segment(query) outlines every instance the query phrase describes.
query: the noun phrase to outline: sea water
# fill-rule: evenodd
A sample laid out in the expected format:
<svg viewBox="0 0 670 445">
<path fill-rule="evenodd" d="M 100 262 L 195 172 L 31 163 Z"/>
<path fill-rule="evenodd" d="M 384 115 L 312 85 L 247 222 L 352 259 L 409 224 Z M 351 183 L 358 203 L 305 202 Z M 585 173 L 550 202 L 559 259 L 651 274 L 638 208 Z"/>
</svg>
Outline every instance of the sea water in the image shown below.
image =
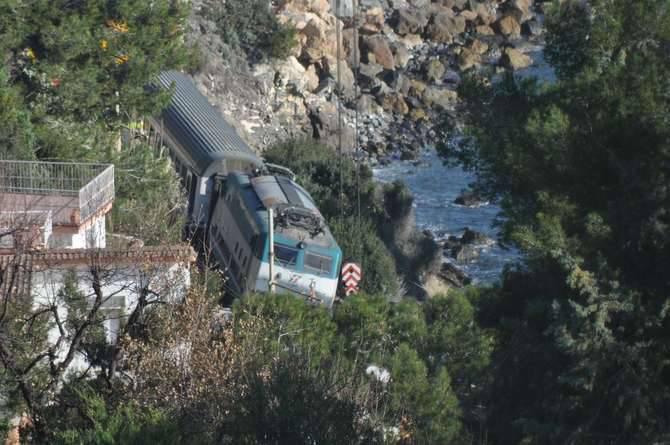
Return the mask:
<svg viewBox="0 0 670 445">
<path fill-rule="evenodd" d="M 445 255 L 444 261 L 452 262 L 471 276 L 476 284 L 490 284 L 497 281 L 504 266 L 515 262 L 520 258 L 517 250 L 502 246 L 498 241 L 499 228 L 494 224 L 500 212 L 500 208 L 493 203 L 485 202 L 473 207 L 468 207 L 455 204 L 454 200 L 465 191 L 474 180 L 473 176 L 459 167 L 446 167 L 433 148 L 426 148 L 418 161 L 406 161 L 394 160 L 390 164 L 373 168 L 374 177 L 380 182 L 392 182 L 399 179 L 407 184 L 414 197 L 414 208 L 417 226 L 420 230 L 429 229 L 439 241 L 451 235 L 460 237 L 466 228 L 485 234 L 492 242 L 476 246 L 479 256 L 471 261 L 461 262 Z"/>
</svg>

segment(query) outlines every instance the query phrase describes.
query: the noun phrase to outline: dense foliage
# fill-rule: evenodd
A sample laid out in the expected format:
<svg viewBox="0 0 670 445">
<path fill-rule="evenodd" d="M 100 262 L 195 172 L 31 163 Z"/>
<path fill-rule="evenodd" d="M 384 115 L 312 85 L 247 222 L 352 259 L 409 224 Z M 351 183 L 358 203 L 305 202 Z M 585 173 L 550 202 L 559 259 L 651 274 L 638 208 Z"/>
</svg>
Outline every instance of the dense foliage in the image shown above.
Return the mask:
<svg viewBox="0 0 670 445">
<path fill-rule="evenodd" d="M 49 412 L 51 424 L 60 425 L 56 443 L 112 443 L 116 440 L 146 437 L 147 444 L 163 438 L 170 443 L 246 443 L 253 444 L 312 443 L 334 444 L 349 443 L 468 443 L 469 432 L 463 422 L 471 418 L 479 392 L 479 377 L 488 362 L 491 340 L 474 322 L 472 305 L 463 293 L 440 297 L 423 306 L 411 300 L 395 306 L 384 298 L 359 295 L 336 307 L 334 315 L 290 296 L 253 296 L 237 303 L 229 320 L 222 315 L 210 295 L 193 292 L 181 306 L 159 308 L 150 316 L 150 335 L 127 344 L 129 369 L 134 377 L 130 387 L 119 381 L 113 393 L 104 402 L 100 395 L 111 393 L 91 390 L 79 382 L 71 382 L 60 403 L 73 409 Z"/>
<path fill-rule="evenodd" d="M 110 2 L 102 0 L 82 2 L 39 0 L 30 2 L 2 0 L 0 4 L 0 51 L 4 56 L 0 79 L 0 114 L 9 118 L 10 126 L 3 130 L 2 140 L 7 144 L 3 149 L 8 153 L 18 153 L 26 157 L 73 159 L 97 159 L 112 148 L 110 130 L 116 131 L 137 115 L 141 116 L 154 112 L 164 103 L 168 95 L 151 92 L 145 87 L 159 71 L 173 67 L 185 67 L 191 57 L 181 38 L 188 4 L 170 0 L 140 3 L 128 0 Z"/>
<path fill-rule="evenodd" d="M 268 57 L 283 58 L 288 56 L 290 52 L 297 44 L 297 31 L 291 23 L 280 23 L 272 10 L 270 3 L 262 0 L 230 0 L 223 2 L 208 2 L 204 8 L 203 15 L 214 21 L 217 25 L 218 33 L 224 42 L 234 48 L 241 48 L 252 61 L 258 61 Z"/>
<path fill-rule="evenodd" d="M 501 199 L 507 221 L 504 235 L 527 253 L 524 266 L 506 272 L 497 295 L 483 313 L 486 322 L 501 332 L 488 418 L 496 443 L 573 443 L 596 444 L 661 443 L 667 441 L 670 424 L 669 304 L 670 284 L 667 273 L 670 263 L 670 194 L 668 189 L 670 170 L 670 105 L 667 82 L 670 72 L 670 12 L 666 1 L 591 0 L 557 2 L 547 19 L 547 58 L 556 70 L 557 81 L 551 85 L 535 79 L 523 80 L 510 74 L 491 84 L 474 77 L 464 82 L 461 92 L 467 100 L 471 142 L 445 154 L 456 156 L 479 174 L 479 191 Z"/>
</svg>

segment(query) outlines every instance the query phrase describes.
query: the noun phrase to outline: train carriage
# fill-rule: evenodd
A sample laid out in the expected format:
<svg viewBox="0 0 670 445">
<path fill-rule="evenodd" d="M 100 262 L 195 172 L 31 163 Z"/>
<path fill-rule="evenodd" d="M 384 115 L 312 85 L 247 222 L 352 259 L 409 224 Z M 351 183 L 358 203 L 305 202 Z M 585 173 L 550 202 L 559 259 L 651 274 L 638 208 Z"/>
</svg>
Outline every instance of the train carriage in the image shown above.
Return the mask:
<svg viewBox="0 0 670 445">
<path fill-rule="evenodd" d="M 294 181 L 291 172 L 282 167 L 267 165 L 254 153 L 185 75 L 172 71 L 159 75 L 160 88 L 174 88 L 171 103 L 161 116 L 150 120 L 151 131 L 158 134 L 170 151 L 175 167 L 188 193 L 188 219 L 206 241 L 215 260 L 228 277 L 228 290 L 240 295 L 252 291 L 268 291 L 270 278 L 268 209 L 272 208 L 276 215 L 273 229 L 275 260 L 273 267 L 274 281 L 279 292 L 288 292 L 331 306 L 335 298 L 342 254 L 324 219 L 308 193 Z"/>
<path fill-rule="evenodd" d="M 263 163 L 240 137 L 232 126 L 225 121 L 221 115 L 197 89 L 189 78 L 177 71 L 166 71 L 157 76 L 161 88 L 174 88 L 169 107 L 157 118 L 150 118 L 149 123 L 153 131 L 159 133 L 163 142 L 170 150 L 170 154 L 176 169 L 188 194 L 188 212 L 189 222 L 199 229 L 204 229 L 210 218 L 209 213 L 214 196 L 216 177 L 225 177 L 232 171 L 250 172 L 263 167 Z"/>
</svg>

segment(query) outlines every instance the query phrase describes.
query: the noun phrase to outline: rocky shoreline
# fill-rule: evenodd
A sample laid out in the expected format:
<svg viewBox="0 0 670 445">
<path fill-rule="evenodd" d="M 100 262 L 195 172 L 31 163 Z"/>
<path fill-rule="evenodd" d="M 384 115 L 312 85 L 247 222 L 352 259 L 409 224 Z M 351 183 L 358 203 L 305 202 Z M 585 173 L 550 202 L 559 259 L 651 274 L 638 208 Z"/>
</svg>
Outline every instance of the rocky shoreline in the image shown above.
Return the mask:
<svg viewBox="0 0 670 445">
<path fill-rule="evenodd" d="M 368 164 L 387 163 L 394 159 L 413 160 L 418 158 L 423 148 L 436 142 L 435 125 L 445 112 L 457 119 L 459 102 L 457 88 L 465 71 L 485 69 L 495 72 L 525 69 L 534 62 L 526 53 L 533 44 L 542 43 L 544 2 L 529 0 L 440 0 L 361 0 L 359 16 L 355 19 L 352 13 L 352 0 L 340 0 L 341 19 L 337 18 L 328 0 L 281 0 L 274 6 L 279 22 L 292 24 L 297 31 L 298 43 L 287 58 L 252 64 L 241 53 L 226 45 L 218 35 L 215 23 L 207 17 L 206 11 L 216 0 L 194 0 L 189 37 L 203 53 L 202 64 L 193 76 L 198 86 L 258 152 L 277 142 L 296 137 L 313 137 L 334 148 L 341 137 L 343 150 L 351 153 L 359 143 Z M 409 279 L 418 286 L 410 292 L 422 296 L 443 292 L 446 287 L 462 287 L 472 280 L 452 262 L 475 258 L 489 240 L 475 236 L 440 240 L 431 233 L 422 233 L 408 223 L 409 232 L 402 236 L 390 236 L 390 249 L 399 264 L 411 263 L 419 255 L 418 246 L 432 246 L 423 250 L 425 265 Z M 477 197 L 464 195 L 462 206 L 476 206 Z M 339 60 L 340 95 L 337 88 L 338 68 L 337 35 L 341 37 Z M 338 96 L 342 122 L 342 134 L 338 132 Z M 405 219 L 412 220 L 413 210 L 405 210 Z"/>
<path fill-rule="evenodd" d="M 516 70 L 530 66 L 534 62 L 524 51 L 524 44 L 542 39 L 544 3 L 531 0 L 443 0 L 437 3 L 426 0 L 361 0 L 357 18 L 352 13 L 352 0 L 341 0 L 338 16 L 329 0 L 282 0 L 274 7 L 279 21 L 296 27 L 298 42 L 287 59 L 269 61 L 251 66 L 217 38 L 215 25 L 203 14 L 211 0 L 194 1 L 190 37 L 198 43 L 204 54 L 203 65 L 195 77 L 200 87 L 233 122 L 251 145 L 260 151 L 277 141 L 296 136 L 315 137 L 332 146 L 336 146 L 338 139 L 337 125 L 338 29 L 341 40 L 339 72 L 341 86 L 342 146 L 345 151 L 354 150 L 357 141 L 373 162 L 395 153 L 405 159 L 415 158 L 424 146 L 435 142 L 434 124 L 442 113 L 457 114 L 458 96 L 456 90 L 464 72 L 477 69 Z"/>
</svg>

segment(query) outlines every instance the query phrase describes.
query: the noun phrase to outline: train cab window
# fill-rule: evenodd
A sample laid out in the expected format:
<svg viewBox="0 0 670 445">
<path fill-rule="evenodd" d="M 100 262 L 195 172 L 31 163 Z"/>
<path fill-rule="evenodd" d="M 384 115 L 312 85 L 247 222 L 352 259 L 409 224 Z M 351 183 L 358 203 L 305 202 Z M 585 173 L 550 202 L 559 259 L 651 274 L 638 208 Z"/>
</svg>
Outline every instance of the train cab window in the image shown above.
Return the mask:
<svg viewBox="0 0 670 445">
<path fill-rule="evenodd" d="M 275 256 L 276 260 L 281 264 L 287 266 L 295 266 L 297 262 L 297 259 L 299 251 L 296 249 L 285 245 L 274 243 Z"/>
<path fill-rule="evenodd" d="M 318 254 L 311 252 L 305 252 L 304 266 L 306 271 L 314 273 L 318 275 L 328 275 L 331 273 L 332 265 L 332 259 L 331 257 Z"/>
</svg>

